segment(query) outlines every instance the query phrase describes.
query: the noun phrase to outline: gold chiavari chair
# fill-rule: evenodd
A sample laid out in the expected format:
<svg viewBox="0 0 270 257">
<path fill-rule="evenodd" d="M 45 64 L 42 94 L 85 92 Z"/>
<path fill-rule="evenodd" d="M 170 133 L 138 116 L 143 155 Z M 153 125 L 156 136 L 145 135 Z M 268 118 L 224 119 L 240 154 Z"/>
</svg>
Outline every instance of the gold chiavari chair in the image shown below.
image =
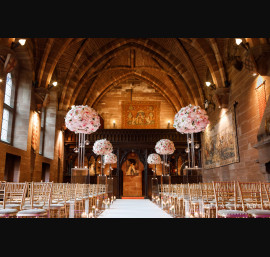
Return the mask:
<svg viewBox="0 0 270 257">
<path fill-rule="evenodd" d="M 79 207 L 77 203 L 77 186 L 78 184 L 73 183 L 69 184 L 68 182 L 66 189 L 66 203 L 67 217 L 71 217 L 78 218 L 77 211 Z M 72 209 L 74 213 L 71 213 L 71 211 Z"/>
<path fill-rule="evenodd" d="M 264 209 L 263 199 L 262 190 L 263 186 L 262 183 L 258 182 L 238 182 L 239 192 L 240 190 L 240 196 L 242 204 L 242 209 L 248 213 L 249 217 L 258 218 L 270 218 L 270 210 Z"/>
<path fill-rule="evenodd" d="M 97 206 L 98 192 L 98 184 L 93 184 L 93 197 L 94 195 L 93 200 L 93 206 Z"/>
<path fill-rule="evenodd" d="M 86 184 L 78 184 L 77 189 L 77 194 L 78 210 L 78 216 L 81 216 L 81 213 L 83 212 L 85 200 L 84 196 L 85 198 L 84 191 L 85 193 L 85 189 L 84 185 Z"/>
<path fill-rule="evenodd" d="M 0 181 L 0 209 L 3 208 L 4 197 L 5 191 L 6 181 Z"/>
<path fill-rule="evenodd" d="M 171 184 L 170 200 L 171 204 L 170 208 L 171 212 L 170 213 L 174 215 L 175 216 L 176 216 L 176 212 L 177 198 L 177 194 L 178 184 Z"/>
<path fill-rule="evenodd" d="M 162 188 L 161 203 L 162 209 L 167 210 L 169 209 L 170 199 L 170 185 L 168 184 L 162 184 L 161 187 Z"/>
<path fill-rule="evenodd" d="M 188 184 L 180 184 L 179 190 L 178 193 L 177 202 L 178 210 L 177 215 L 178 213 L 179 217 L 183 217 L 182 218 L 186 216 L 185 202 L 188 201 L 189 201 L 189 197 Z"/>
<path fill-rule="evenodd" d="M 213 181 L 213 185 L 214 189 L 216 205 L 216 218 L 248 218 L 248 213 L 245 213 L 247 212 L 241 210 L 242 208 L 241 204 L 238 201 L 239 197 L 238 199 L 237 183 L 234 181 L 223 182 L 219 182 Z"/>
<path fill-rule="evenodd" d="M 216 218 L 216 204 L 214 190 L 213 183 L 211 182 L 206 182 L 201 184 L 202 190 L 202 217 L 205 218 Z"/>
<path fill-rule="evenodd" d="M 95 200 L 94 196 L 95 198 L 94 191 L 95 190 L 94 187 L 96 185 L 92 184 L 89 184 L 89 197 L 90 201 L 89 206 L 90 210 L 93 208 L 91 207 L 95 205 Z"/>
<path fill-rule="evenodd" d="M 270 208 L 270 182 L 262 182 L 262 197 L 263 207 L 264 209 L 269 210 Z"/>
<path fill-rule="evenodd" d="M 65 218 L 67 217 L 66 204 L 66 184 L 64 183 L 53 183 L 52 186 L 52 190 L 50 204 L 47 204 L 42 207 L 47 210 L 49 209 L 49 217 L 52 218 Z"/>
<path fill-rule="evenodd" d="M 30 182 L 29 192 L 30 202 L 31 203 L 25 204 L 22 208 L 22 210 L 17 213 L 17 217 L 20 218 L 43 218 L 50 217 L 50 208 L 51 200 L 52 188 L 53 182 Z"/>
<path fill-rule="evenodd" d="M 98 187 L 97 192 L 97 203 L 96 208 L 98 208 L 99 213 L 100 211 L 105 209 L 104 201 L 106 197 L 107 191 L 106 189 L 107 185 L 105 184 L 97 184 Z"/>
<path fill-rule="evenodd" d="M 89 199 L 89 198 L 88 194 L 87 196 L 88 190 L 86 186 L 86 184 L 78 184 L 77 187 L 77 197 L 76 195 L 77 200 L 77 204 L 78 208 L 77 213 L 78 211 L 77 216 L 80 217 L 82 216 L 80 215 L 84 212 L 85 206 L 85 201 Z"/>
<path fill-rule="evenodd" d="M 27 184 L 25 183 L 5 182 L 0 182 L 0 188 L 2 201 L 2 205 L 0 211 L 0 217 L 8 218 L 12 217 L 15 218 L 18 211 L 20 211 L 24 202 Z"/>
<path fill-rule="evenodd" d="M 189 216 L 197 218 L 202 217 L 202 190 L 201 183 L 195 183 L 191 184 L 188 184 L 189 196 L 188 204 L 188 208 Z"/>
<path fill-rule="evenodd" d="M 180 214 L 180 199 L 182 187 L 182 184 L 177 184 L 176 190 L 175 205 L 175 213 L 176 217 L 181 217 Z"/>
</svg>

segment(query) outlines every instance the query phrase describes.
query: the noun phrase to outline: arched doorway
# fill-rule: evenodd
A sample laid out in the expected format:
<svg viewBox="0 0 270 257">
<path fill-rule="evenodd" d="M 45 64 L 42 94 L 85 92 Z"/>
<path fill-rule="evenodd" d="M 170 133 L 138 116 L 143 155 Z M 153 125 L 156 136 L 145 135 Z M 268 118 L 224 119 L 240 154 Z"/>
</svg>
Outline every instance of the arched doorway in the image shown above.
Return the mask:
<svg viewBox="0 0 270 257">
<path fill-rule="evenodd" d="M 129 152 L 125 157 L 123 160 L 121 167 L 121 172 L 123 176 L 122 179 L 122 196 L 125 197 L 143 197 L 143 187 L 144 169 L 144 165 L 141 161 L 137 152 Z"/>
</svg>

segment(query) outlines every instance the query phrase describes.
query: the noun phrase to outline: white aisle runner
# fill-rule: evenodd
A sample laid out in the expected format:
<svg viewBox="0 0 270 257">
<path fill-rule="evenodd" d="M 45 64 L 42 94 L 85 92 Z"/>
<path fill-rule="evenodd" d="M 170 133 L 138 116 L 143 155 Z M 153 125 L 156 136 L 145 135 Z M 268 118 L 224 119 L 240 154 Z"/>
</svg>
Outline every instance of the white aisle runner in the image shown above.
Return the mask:
<svg viewBox="0 0 270 257">
<path fill-rule="evenodd" d="M 167 213 L 160 208 L 148 199 L 118 199 L 113 202 L 113 203 L 110 208 L 106 209 L 98 218 L 172 218 L 172 216 Z"/>
</svg>

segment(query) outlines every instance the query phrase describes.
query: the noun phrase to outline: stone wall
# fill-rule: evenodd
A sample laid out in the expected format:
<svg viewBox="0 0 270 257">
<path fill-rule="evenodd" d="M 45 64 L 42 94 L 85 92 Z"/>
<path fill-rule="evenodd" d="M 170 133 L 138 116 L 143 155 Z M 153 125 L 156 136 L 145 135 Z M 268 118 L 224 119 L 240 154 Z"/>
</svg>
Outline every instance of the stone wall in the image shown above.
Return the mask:
<svg viewBox="0 0 270 257">
<path fill-rule="evenodd" d="M 236 116 L 237 132 L 240 160 L 240 162 L 231 164 L 216 168 L 204 170 L 203 181 L 206 182 L 214 180 L 221 181 L 235 180 L 244 181 L 269 181 L 269 178 L 265 171 L 265 165 L 259 162 L 258 150 L 254 147 L 257 143 L 257 136 L 259 128 L 261 124 L 261 119 L 259 113 L 259 105 L 256 91 L 255 89 L 257 85 L 258 75 L 254 76 L 245 69 L 238 71 L 233 68 L 230 71 L 230 79 L 231 83 L 230 88 L 229 103 L 228 107 L 231 107 L 235 102 L 239 103 L 236 106 Z M 218 118 L 221 114 L 223 110 L 216 106 L 215 110 L 209 113 L 210 122 Z M 265 87 L 266 97 L 266 101 L 268 100 L 270 91 L 270 76 L 262 76 L 265 81 L 266 79 Z"/>
<path fill-rule="evenodd" d="M 61 130 L 63 115 L 58 118 L 59 122 L 56 122 L 57 112 L 58 106 L 54 103 L 54 107 L 49 116 L 54 119 L 54 124 L 52 124 L 50 135 L 46 137 L 46 142 L 50 147 L 47 148 L 47 156 L 39 155 L 40 124 L 40 116 L 37 120 L 38 123 L 37 146 L 36 150 L 32 148 L 32 117 L 36 109 L 36 102 L 32 87 L 32 81 L 33 71 L 29 60 L 26 53 L 15 53 L 18 60 L 15 70 L 12 71 L 15 78 L 16 89 L 17 93 L 15 105 L 15 116 L 13 128 L 13 142 L 10 144 L 0 141 L 0 181 L 4 179 L 5 175 L 6 155 L 7 153 L 21 157 L 20 166 L 16 168 L 15 180 L 20 182 L 29 181 L 40 181 L 42 178 L 42 163 L 44 162 L 50 164 L 50 174 L 49 181 L 62 182 L 63 176 L 63 153 L 64 139 Z M 3 70 L 3 65 L 1 62 L 0 69 L 0 78 L 4 79 L 0 84 L 0 124 L 2 124 L 3 106 L 5 87 L 5 79 L 6 75 Z M 1 48 L 2 54 L 4 54 L 5 47 Z M 60 147 L 62 151 L 58 151 Z M 0 134 L 1 132 L 1 125 L 0 127 Z"/>
</svg>

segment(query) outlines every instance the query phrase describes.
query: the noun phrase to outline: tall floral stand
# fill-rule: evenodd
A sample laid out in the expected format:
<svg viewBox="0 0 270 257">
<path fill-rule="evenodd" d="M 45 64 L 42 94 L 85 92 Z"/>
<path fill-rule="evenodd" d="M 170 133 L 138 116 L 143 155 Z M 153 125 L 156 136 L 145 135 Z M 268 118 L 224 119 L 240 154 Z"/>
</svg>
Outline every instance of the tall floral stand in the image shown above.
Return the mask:
<svg viewBox="0 0 270 257">
<path fill-rule="evenodd" d="M 156 163 L 155 165 L 155 173 L 151 180 L 151 186 L 152 196 L 152 200 L 154 200 L 158 198 L 159 196 L 159 189 L 158 184 L 159 186 L 158 181 L 158 179 L 156 175 Z"/>
<path fill-rule="evenodd" d="M 168 155 L 173 154 L 175 150 L 175 148 L 174 144 L 171 140 L 167 139 L 161 139 L 156 143 L 155 148 L 156 152 L 162 155 L 163 156 L 162 169 L 161 183 L 160 185 L 161 207 L 167 211 L 170 207 L 170 197 L 171 179 L 170 172 L 167 172 L 167 167 L 170 168 L 169 164 L 167 163 L 167 159 Z"/>
<path fill-rule="evenodd" d="M 112 169 L 111 165 L 117 163 L 117 156 L 113 153 L 112 152 L 107 154 L 104 157 L 104 162 L 105 164 L 109 164 L 109 176 L 107 178 L 108 197 L 107 203 L 109 208 L 111 202 L 113 202 L 114 198 L 114 179 L 111 174 L 113 169 Z"/>
<path fill-rule="evenodd" d="M 202 173 L 202 168 L 197 165 L 196 164 L 195 152 L 194 133 L 190 133 L 190 137 L 188 133 L 187 134 L 187 139 L 188 149 L 187 147 L 188 153 L 188 166 L 186 166 L 183 170 L 183 179 L 184 183 L 198 183 L 203 181 L 201 181 Z M 190 161 L 190 157 L 191 155 L 191 159 Z"/>
<path fill-rule="evenodd" d="M 105 203 L 107 199 L 107 186 L 108 188 L 107 180 L 107 176 L 103 174 L 103 168 L 104 168 L 103 164 L 104 156 L 102 155 L 100 156 L 101 164 L 101 174 L 98 175 L 97 178 L 98 191 L 97 202 L 97 206 L 98 210 L 102 211 L 105 210 Z"/>
<path fill-rule="evenodd" d="M 96 140 L 93 146 L 93 151 L 96 155 L 100 155 L 101 170 L 101 174 L 97 177 L 97 189 L 98 187 L 97 194 L 98 192 L 97 199 L 97 207 L 99 211 L 105 210 L 108 196 L 108 191 L 107 176 L 103 173 L 104 166 L 106 162 L 104 162 L 104 158 L 105 156 L 113 151 L 113 149 L 112 144 L 107 140 L 105 139 Z"/>
<path fill-rule="evenodd" d="M 156 165 L 162 163 L 161 162 L 161 159 L 159 155 L 155 153 L 149 155 L 147 160 L 148 164 L 150 164 L 155 165 L 154 175 L 151 179 L 151 200 L 156 202 L 159 203 L 159 186 L 158 179 L 156 175 Z"/>
<path fill-rule="evenodd" d="M 86 184 L 88 181 L 88 175 L 89 171 L 87 167 L 86 169 L 84 166 L 85 146 L 85 134 L 83 133 L 79 133 L 78 136 L 78 166 L 74 168 L 71 169 L 71 183 L 74 184 Z"/>
<path fill-rule="evenodd" d="M 74 193 L 76 190 L 77 184 L 85 184 L 90 183 L 89 173 L 89 169 L 84 166 L 85 150 L 85 144 L 89 145 L 89 141 L 84 139 L 86 134 L 90 134 L 96 131 L 100 126 L 100 118 L 98 114 L 95 110 L 87 106 L 79 105 L 77 106 L 72 106 L 65 117 L 65 124 L 68 129 L 76 133 L 76 144 L 79 143 L 74 149 L 75 152 L 78 153 L 78 165 L 71 169 L 71 184 L 70 186 L 74 188 Z M 74 203 L 70 203 L 69 214 L 70 218 L 78 217 L 82 216 L 82 209 L 77 210 L 77 207 Z M 89 211 L 89 199 L 83 200 L 84 215 L 88 217 Z M 80 215 L 75 216 L 75 213 L 79 213 Z M 85 194 L 89 195 L 89 191 L 84 193 L 87 193 Z M 89 190 L 88 186 L 86 190 Z"/>
<path fill-rule="evenodd" d="M 187 134 L 187 140 L 188 148 L 185 150 L 188 154 L 188 165 L 183 171 L 184 179 L 184 183 L 200 183 L 199 179 L 202 174 L 202 168 L 200 168 L 198 164 L 197 166 L 195 160 L 194 134 L 205 130 L 206 127 L 209 123 L 208 117 L 205 110 L 204 110 L 199 106 L 195 106 L 191 105 L 184 107 L 175 115 L 174 122 L 174 126 L 178 132 L 183 134 Z M 197 213 L 200 213 L 202 202 L 200 201 L 193 202 L 188 200 L 184 199 L 184 203 L 185 217 L 190 217 L 195 215 L 191 213 L 194 209 L 189 207 L 191 202 L 194 207 L 199 209 Z M 191 162 L 189 161 L 191 156 Z"/>
<path fill-rule="evenodd" d="M 183 134 L 187 134 L 187 141 L 188 147 L 186 150 L 188 154 L 188 166 L 183 170 L 184 180 L 185 183 L 198 183 L 200 178 L 202 174 L 202 168 L 196 165 L 195 159 L 194 134 L 199 132 L 204 131 L 209 122 L 208 116 L 205 110 L 204 110 L 199 106 L 194 106 L 190 104 L 188 106 L 184 107 L 175 115 L 174 122 L 174 126 L 178 132 Z M 191 156 L 191 161 L 190 159 Z"/>
<path fill-rule="evenodd" d="M 109 167 L 110 173 L 110 174 L 107 178 L 108 192 L 108 199 L 113 199 L 114 194 L 113 189 L 114 191 L 114 179 L 111 175 L 111 164 L 110 165 L 110 169 Z"/>
</svg>

